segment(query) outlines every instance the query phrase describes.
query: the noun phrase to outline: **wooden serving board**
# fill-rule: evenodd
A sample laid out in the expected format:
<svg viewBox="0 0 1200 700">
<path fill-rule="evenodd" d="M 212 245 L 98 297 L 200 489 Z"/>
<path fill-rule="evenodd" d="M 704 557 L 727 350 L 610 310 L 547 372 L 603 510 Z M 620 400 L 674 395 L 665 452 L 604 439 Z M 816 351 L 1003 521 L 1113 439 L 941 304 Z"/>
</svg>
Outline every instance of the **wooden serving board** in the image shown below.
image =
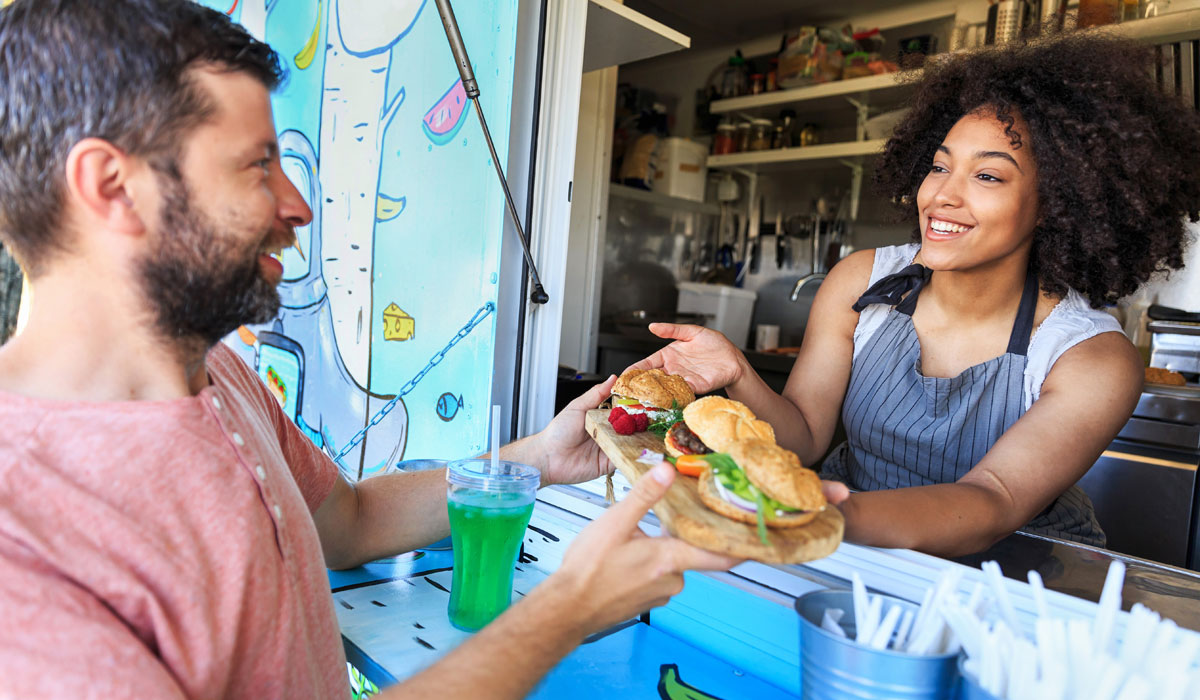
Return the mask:
<svg viewBox="0 0 1200 700">
<path fill-rule="evenodd" d="M 680 474 L 661 501 L 652 509 L 670 534 L 704 549 L 737 557 L 771 563 L 801 563 L 822 558 L 834 552 L 842 540 L 844 525 L 843 517 L 836 507 L 828 506 L 808 525 L 791 528 L 768 528 L 768 545 L 764 545 L 758 537 L 756 526 L 731 520 L 707 508 L 698 495 L 696 478 Z M 665 453 L 664 441 L 652 432 L 642 432 L 629 436 L 618 435 L 608 423 L 608 409 L 589 410 L 586 419 L 586 429 L 614 465 L 632 484 L 654 466 L 636 462 L 644 449 Z"/>
</svg>

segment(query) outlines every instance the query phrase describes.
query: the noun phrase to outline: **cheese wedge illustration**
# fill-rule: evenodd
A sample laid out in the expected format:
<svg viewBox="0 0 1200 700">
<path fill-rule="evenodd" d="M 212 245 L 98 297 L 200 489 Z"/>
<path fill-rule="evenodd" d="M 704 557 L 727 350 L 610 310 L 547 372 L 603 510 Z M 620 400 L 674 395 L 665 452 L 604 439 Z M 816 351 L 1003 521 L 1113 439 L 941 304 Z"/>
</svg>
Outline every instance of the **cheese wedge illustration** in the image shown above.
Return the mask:
<svg viewBox="0 0 1200 700">
<path fill-rule="evenodd" d="M 403 341 L 411 339 L 415 334 L 415 319 L 392 302 L 383 310 L 384 334 L 384 339 L 388 341 Z"/>
</svg>

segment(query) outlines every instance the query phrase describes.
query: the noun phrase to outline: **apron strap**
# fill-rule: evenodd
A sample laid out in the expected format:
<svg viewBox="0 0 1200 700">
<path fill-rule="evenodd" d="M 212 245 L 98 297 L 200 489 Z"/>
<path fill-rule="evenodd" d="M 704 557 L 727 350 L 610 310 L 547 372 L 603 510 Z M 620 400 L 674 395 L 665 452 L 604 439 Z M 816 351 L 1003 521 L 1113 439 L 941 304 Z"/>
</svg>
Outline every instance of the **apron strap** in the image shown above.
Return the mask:
<svg viewBox="0 0 1200 700">
<path fill-rule="evenodd" d="M 1007 352 L 1018 355 L 1026 356 L 1031 336 L 1036 310 L 1039 287 L 1037 277 L 1031 270 L 1027 275 L 1016 318 L 1010 336 Z"/>
<path fill-rule="evenodd" d="M 914 312 L 920 290 L 930 279 L 932 271 L 920 264 L 914 263 L 893 274 L 883 277 L 868 289 L 852 306 L 854 311 L 860 312 L 871 304 L 884 304 L 895 307 L 900 312 L 910 316 Z"/>
</svg>

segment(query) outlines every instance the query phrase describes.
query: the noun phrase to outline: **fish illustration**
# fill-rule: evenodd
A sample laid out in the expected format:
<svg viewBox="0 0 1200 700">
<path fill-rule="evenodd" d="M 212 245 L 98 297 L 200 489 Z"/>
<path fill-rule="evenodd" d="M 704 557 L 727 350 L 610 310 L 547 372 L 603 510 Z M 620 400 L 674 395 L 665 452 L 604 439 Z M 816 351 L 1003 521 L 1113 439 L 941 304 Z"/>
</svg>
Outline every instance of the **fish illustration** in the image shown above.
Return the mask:
<svg viewBox="0 0 1200 700">
<path fill-rule="evenodd" d="M 436 407 L 436 411 L 439 418 L 445 422 L 449 422 L 455 418 L 459 409 L 465 405 L 461 395 L 456 397 L 452 392 L 445 392 L 439 398 Z"/>
<path fill-rule="evenodd" d="M 427 137 L 436 145 L 444 145 L 450 142 L 462 127 L 470 106 L 462 81 L 458 79 L 451 87 L 425 115 L 423 119 L 422 127 Z"/>
</svg>

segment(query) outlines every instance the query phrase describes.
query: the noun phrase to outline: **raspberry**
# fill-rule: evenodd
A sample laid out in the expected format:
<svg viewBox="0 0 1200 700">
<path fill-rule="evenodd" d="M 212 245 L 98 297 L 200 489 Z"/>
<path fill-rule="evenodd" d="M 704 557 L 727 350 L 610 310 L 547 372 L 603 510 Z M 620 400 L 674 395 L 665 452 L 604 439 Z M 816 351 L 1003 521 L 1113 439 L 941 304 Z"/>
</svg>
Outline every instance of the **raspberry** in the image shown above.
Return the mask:
<svg viewBox="0 0 1200 700">
<path fill-rule="evenodd" d="M 609 421 L 616 433 L 620 435 L 633 435 L 636 431 L 636 425 L 634 418 L 621 409 L 617 408 L 612 411 L 609 416 Z"/>
<path fill-rule="evenodd" d="M 649 426 L 649 417 L 644 413 L 641 413 L 632 415 L 635 425 L 636 432 L 646 431 Z"/>
</svg>

